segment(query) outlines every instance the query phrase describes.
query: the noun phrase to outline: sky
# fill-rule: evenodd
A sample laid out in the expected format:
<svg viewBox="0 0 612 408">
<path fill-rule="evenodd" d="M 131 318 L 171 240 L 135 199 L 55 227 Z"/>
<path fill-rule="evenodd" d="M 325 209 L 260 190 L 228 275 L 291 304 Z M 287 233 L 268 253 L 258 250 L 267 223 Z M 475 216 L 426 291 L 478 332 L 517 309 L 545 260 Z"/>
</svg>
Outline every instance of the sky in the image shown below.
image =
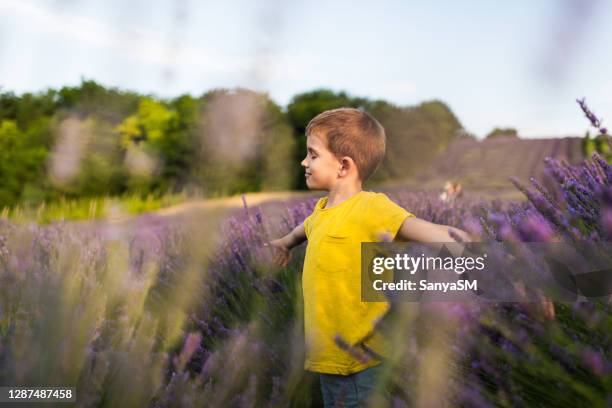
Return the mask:
<svg viewBox="0 0 612 408">
<path fill-rule="evenodd" d="M 20 93 L 78 85 L 83 77 L 105 85 L 162 97 L 174 97 L 188 92 L 196 97 L 213 88 L 242 86 L 265 92 L 284 108 L 295 94 L 321 88 L 345 91 L 351 95 L 385 100 L 404 107 L 435 99 L 445 102 L 457 116 L 466 130 L 481 138 L 495 127 L 515 127 L 523 138 L 583 136 L 590 126 L 574 100 L 583 97 L 605 126 L 612 122 L 612 53 L 605 48 L 612 42 L 612 0 L 540 0 L 490 1 L 486 0 L 372 1 L 190 0 L 61 0 L 0 0 L 0 91 Z"/>
</svg>

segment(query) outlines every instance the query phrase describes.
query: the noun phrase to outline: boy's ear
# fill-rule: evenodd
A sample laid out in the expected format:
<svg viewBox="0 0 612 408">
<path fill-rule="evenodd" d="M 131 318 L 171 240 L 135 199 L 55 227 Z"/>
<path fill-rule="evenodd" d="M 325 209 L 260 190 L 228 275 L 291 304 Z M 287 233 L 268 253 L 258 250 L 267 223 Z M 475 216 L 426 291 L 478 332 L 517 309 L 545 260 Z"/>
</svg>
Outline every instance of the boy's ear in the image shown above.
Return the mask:
<svg viewBox="0 0 612 408">
<path fill-rule="evenodd" d="M 339 175 L 342 175 L 344 170 L 347 170 L 350 165 L 350 163 L 348 163 L 347 158 L 345 155 L 344 157 L 340 158 L 340 162 Z"/>
<path fill-rule="evenodd" d="M 348 156 L 345 156 L 340 159 L 341 168 L 340 169 L 340 175 L 344 171 L 348 172 L 351 167 L 355 166 L 353 159 Z"/>
</svg>

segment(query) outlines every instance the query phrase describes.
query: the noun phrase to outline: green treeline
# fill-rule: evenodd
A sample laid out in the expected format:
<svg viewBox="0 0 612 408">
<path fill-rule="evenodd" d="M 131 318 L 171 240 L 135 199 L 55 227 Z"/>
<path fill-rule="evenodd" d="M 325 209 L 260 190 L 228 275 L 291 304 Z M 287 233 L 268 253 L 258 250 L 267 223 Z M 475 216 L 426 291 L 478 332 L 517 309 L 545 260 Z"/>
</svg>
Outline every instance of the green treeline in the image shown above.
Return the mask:
<svg viewBox="0 0 612 408">
<path fill-rule="evenodd" d="M 71 198 L 140 193 L 160 195 L 194 189 L 207 196 L 232 194 L 250 191 L 289 189 L 304 189 L 303 170 L 299 164 L 305 154 L 304 130 L 309 120 L 324 110 L 344 106 L 359 107 L 371 113 L 385 126 L 387 134 L 387 156 L 371 182 L 405 177 L 422 168 L 455 138 L 465 137 L 460 122 L 442 101 L 429 101 L 413 107 L 400 107 L 381 100 L 370 100 L 322 89 L 296 95 L 284 110 L 266 95 L 243 89 L 221 89 L 210 91 L 199 97 L 184 95 L 168 100 L 105 87 L 93 81 L 83 81 L 79 86 L 19 95 L 9 92 L 0 93 L 0 208 L 20 203 L 35 204 L 64 197 Z"/>
</svg>

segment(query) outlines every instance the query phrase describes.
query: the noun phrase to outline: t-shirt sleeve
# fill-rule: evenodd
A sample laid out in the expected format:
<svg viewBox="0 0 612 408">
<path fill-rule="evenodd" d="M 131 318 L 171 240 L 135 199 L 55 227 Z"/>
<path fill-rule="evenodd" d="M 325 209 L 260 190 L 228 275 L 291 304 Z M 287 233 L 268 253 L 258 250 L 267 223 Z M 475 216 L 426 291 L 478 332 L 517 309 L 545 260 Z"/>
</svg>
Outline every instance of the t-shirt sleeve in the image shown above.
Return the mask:
<svg viewBox="0 0 612 408">
<path fill-rule="evenodd" d="M 372 230 L 373 239 L 376 241 L 384 240 L 386 234 L 390 235 L 390 240 L 394 239 L 405 219 L 409 217 L 414 217 L 416 216 L 394 202 L 382 193 L 375 194 L 370 202 L 368 210 L 368 216 Z"/>
<path fill-rule="evenodd" d="M 312 219 L 314 214 L 314 210 L 313 208 L 313 212 L 308 216 L 304 219 L 303 223 L 307 239 L 309 237 L 312 225 Z M 315 208 L 319 207 L 320 204 L 323 199 L 324 198 L 320 198 L 317 202 L 315 206 Z"/>
<path fill-rule="evenodd" d="M 310 231 L 310 224 L 312 217 L 312 213 L 304 219 L 303 223 L 305 231 L 306 236 L 308 240 L 308 238 Z"/>
</svg>

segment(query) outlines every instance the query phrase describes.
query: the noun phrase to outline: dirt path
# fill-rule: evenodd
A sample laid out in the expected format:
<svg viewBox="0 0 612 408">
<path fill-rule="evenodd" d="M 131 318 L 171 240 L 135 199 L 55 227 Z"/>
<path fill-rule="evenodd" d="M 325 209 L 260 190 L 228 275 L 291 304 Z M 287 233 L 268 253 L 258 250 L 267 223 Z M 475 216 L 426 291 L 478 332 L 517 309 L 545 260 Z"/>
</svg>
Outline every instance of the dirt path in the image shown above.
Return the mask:
<svg viewBox="0 0 612 408">
<path fill-rule="evenodd" d="M 198 210 L 220 208 L 240 208 L 244 206 L 242 195 L 235 195 L 235 196 L 201 200 L 191 201 L 157 210 L 152 213 L 157 215 L 170 216 L 193 210 Z M 309 191 L 280 191 L 278 192 L 263 192 L 245 193 L 244 197 L 248 207 L 270 201 L 283 200 L 306 197 L 314 194 Z"/>
<path fill-rule="evenodd" d="M 200 214 L 203 212 L 213 212 L 217 210 L 230 210 L 242 208 L 244 206 L 243 199 L 243 194 L 233 196 L 209 199 L 200 199 L 192 200 L 179 204 L 140 214 L 128 214 L 119 206 L 109 209 L 108 215 L 103 222 L 125 224 L 143 217 L 165 218 L 188 217 L 194 214 Z M 281 202 L 287 200 L 303 198 L 310 196 L 315 196 L 319 192 L 305 191 L 279 191 L 277 192 L 253 192 L 244 194 L 244 199 L 248 207 L 266 203 Z M 90 219 L 81 223 L 91 222 Z"/>
</svg>

